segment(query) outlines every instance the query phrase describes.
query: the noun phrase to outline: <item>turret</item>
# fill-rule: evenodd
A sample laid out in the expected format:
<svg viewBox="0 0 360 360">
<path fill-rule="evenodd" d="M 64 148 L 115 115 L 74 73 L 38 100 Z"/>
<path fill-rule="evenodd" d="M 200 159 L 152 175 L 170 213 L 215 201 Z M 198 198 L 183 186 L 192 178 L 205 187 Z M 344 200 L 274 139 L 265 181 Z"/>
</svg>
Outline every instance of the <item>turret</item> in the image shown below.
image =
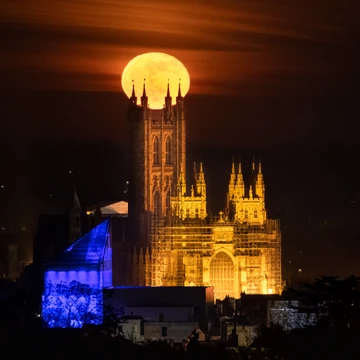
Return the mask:
<svg viewBox="0 0 360 360">
<path fill-rule="evenodd" d="M 144 78 L 143 91 L 141 99 L 141 104 L 142 118 L 145 120 L 149 119 L 149 112 L 148 101 L 148 97 L 146 93 L 145 80 Z"/>
<path fill-rule="evenodd" d="M 137 105 L 137 98 L 135 94 L 134 80 L 132 80 L 133 85 L 132 88 L 132 94 L 130 98 L 129 99 L 130 105 L 129 103 L 130 107 L 136 107 Z"/>
<path fill-rule="evenodd" d="M 256 183 L 255 188 L 256 195 L 264 200 L 265 196 L 265 185 L 263 177 L 262 170 L 261 160 L 259 160 L 258 171 L 256 179 Z"/>
<path fill-rule="evenodd" d="M 143 89 L 143 93 L 141 99 L 141 106 L 146 109 L 148 108 L 148 98 L 146 94 L 145 82 L 145 78 L 144 80 Z"/>
<path fill-rule="evenodd" d="M 186 183 L 184 174 L 182 170 L 182 164 L 180 164 L 180 172 L 178 180 L 177 188 L 178 192 L 178 196 L 184 196 L 186 193 Z"/>
<path fill-rule="evenodd" d="M 200 162 L 199 174 L 198 175 L 196 185 L 197 189 L 197 193 L 202 196 L 206 196 L 206 186 L 205 177 L 203 169 L 203 164 L 204 163 Z"/>
<path fill-rule="evenodd" d="M 236 195 L 242 198 L 245 196 L 245 185 L 242 172 L 241 160 L 240 159 L 238 166 L 238 174 L 237 172 L 235 187 Z"/>
<path fill-rule="evenodd" d="M 250 186 L 251 186 L 253 191 L 255 190 L 256 186 L 256 172 L 255 159 L 253 155 L 252 166 L 251 175 Z M 257 194 L 252 194 L 255 195 Z"/>
<path fill-rule="evenodd" d="M 234 198 L 235 194 L 235 183 L 236 179 L 235 166 L 234 160 L 233 158 L 231 168 L 231 172 L 230 176 L 229 185 L 228 196 L 230 201 Z"/>
<path fill-rule="evenodd" d="M 183 117 L 184 105 L 183 99 L 184 101 L 184 99 L 182 95 L 181 96 L 181 92 L 180 79 L 179 79 L 178 96 L 176 98 L 176 103 L 178 107 L 180 114 L 181 118 Z"/>
<path fill-rule="evenodd" d="M 166 109 L 170 109 L 172 104 L 172 99 L 170 93 L 169 83 L 168 81 L 167 89 L 167 93 L 165 99 L 165 107 Z"/>
</svg>

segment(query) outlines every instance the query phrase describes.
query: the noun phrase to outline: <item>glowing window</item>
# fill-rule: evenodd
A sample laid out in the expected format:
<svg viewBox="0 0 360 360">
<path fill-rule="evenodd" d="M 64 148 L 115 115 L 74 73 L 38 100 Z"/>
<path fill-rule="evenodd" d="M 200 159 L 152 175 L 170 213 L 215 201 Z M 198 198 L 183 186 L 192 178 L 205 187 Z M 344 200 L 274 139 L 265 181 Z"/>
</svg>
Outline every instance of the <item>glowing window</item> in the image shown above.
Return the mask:
<svg viewBox="0 0 360 360">
<path fill-rule="evenodd" d="M 188 207 L 186 210 L 186 218 L 190 218 L 190 210 Z"/>
<path fill-rule="evenodd" d="M 248 210 L 245 210 L 244 213 L 244 218 L 247 219 L 248 219 Z"/>
<path fill-rule="evenodd" d="M 153 161 L 154 165 L 159 165 L 160 163 L 160 147 L 159 138 L 157 137 L 155 137 L 153 147 Z"/>
<path fill-rule="evenodd" d="M 254 218 L 258 218 L 258 214 L 256 208 L 254 211 Z"/>
<path fill-rule="evenodd" d="M 171 148 L 171 140 L 170 135 L 168 138 L 167 136 L 165 147 L 165 158 L 166 164 L 170 164 L 172 163 Z"/>
<path fill-rule="evenodd" d="M 198 208 L 195 208 L 195 218 L 198 218 L 199 216 L 199 212 Z"/>
<path fill-rule="evenodd" d="M 157 190 L 154 195 L 154 211 L 155 215 L 160 215 L 161 213 L 161 199 L 160 194 Z"/>
<path fill-rule="evenodd" d="M 234 272 L 234 265 L 232 259 L 224 252 L 220 252 L 215 255 L 211 261 L 210 266 L 210 285 L 214 286 L 214 290 L 216 299 L 223 300 L 226 296 L 235 297 L 235 298 L 239 296 L 239 294 L 235 294 L 234 287 L 235 289 Z"/>
<path fill-rule="evenodd" d="M 171 211 L 170 206 L 171 206 L 170 201 L 170 192 L 169 190 L 166 194 L 166 214 L 169 215 L 170 213 L 170 209 Z"/>
</svg>

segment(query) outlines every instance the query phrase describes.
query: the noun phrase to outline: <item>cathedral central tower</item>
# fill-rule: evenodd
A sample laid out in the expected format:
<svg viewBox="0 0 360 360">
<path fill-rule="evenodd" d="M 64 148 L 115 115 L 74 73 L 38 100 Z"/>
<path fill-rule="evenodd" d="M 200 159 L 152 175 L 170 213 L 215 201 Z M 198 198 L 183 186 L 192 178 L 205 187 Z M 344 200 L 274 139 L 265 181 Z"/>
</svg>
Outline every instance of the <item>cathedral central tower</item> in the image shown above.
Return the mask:
<svg viewBox="0 0 360 360">
<path fill-rule="evenodd" d="M 164 99 L 164 106 L 162 110 L 151 110 L 146 91 L 145 81 L 140 103 L 138 105 L 134 87 L 129 101 L 128 114 L 128 133 L 129 169 L 129 216 L 133 229 L 137 229 L 135 236 L 139 245 L 149 246 L 148 232 L 151 213 L 157 217 L 165 217 L 170 211 L 171 204 L 170 199 L 176 192 L 176 184 L 181 173 L 186 179 L 186 135 L 184 102 L 181 93 L 180 83 L 175 105 L 172 105 L 172 99 L 168 83 L 166 95 Z"/>
</svg>

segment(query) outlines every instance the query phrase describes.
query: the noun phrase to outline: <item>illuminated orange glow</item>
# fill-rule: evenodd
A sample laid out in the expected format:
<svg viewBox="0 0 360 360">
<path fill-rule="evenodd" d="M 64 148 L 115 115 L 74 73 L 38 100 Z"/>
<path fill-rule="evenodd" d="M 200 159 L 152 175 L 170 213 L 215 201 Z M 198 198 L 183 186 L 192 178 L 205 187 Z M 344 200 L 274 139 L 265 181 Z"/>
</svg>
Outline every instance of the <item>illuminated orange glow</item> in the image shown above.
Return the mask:
<svg viewBox="0 0 360 360">
<path fill-rule="evenodd" d="M 144 79 L 146 83 L 146 93 L 148 97 L 148 101 L 150 109 L 162 109 L 164 104 L 164 98 L 166 94 L 168 83 L 170 88 L 170 93 L 174 105 L 178 92 L 179 80 L 181 84 L 181 93 L 184 97 L 190 89 L 190 76 L 184 64 L 173 56 L 164 53 L 156 52 L 150 52 L 135 57 L 127 64 L 122 74 L 122 87 L 126 95 L 130 97 L 132 93 L 132 88 L 134 83 L 136 96 L 139 98 L 142 95 Z"/>
</svg>

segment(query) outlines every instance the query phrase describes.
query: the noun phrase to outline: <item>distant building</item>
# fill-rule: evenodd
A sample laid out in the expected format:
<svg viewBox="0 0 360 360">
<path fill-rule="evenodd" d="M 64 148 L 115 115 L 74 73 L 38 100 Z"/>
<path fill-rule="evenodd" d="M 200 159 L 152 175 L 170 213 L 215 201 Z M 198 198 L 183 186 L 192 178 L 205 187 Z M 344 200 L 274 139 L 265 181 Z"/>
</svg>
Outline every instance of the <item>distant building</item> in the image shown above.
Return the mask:
<svg viewBox="0 0 360 360">
<path fill-rule="evenodd" d="M 26 250 L 24 252 L 24 247 L 21 246 L 21 235 L 19 236 L 2 231 L 0 234 L 0 274 L 1 278 L 6 278 L 14 281 L 20 277 L 23 272 L 25 267 L 31 263 L 31 260 Z"/>
<path fill-rule="evenodd" d="M 294 329 L 303 328 L 315 325 L 318 319 L 314 309 L 309 308 L 304 306 L 301 300 L 290 300 L 282 299 L 280 300 L 276 300 L 268 301 L 268 320 L 267 325 L 273 324 L 280 325 L 285 331 L 289 331 Z"/>
<path fill-rule="evenodd" d="M 186 321 L 197 322 L 198 326 L 207 327 L 207 323 L 214 304 L 214 292 L 212 287 L 114 287 L 112 290 L 113 294 L 108 300 L 115 308 L 122 309 L 125 315 L 135 315 L 142 316 L 145 320 L 154 322 L 160 320 L 169 322 L 173 321 L 182 322 Z"/>
<path fill-rule="evenodd" d="M 197 331 L 199 335 L 199 341 L 205 341 L 205 333 L 198 328 L 198 323 L 189 321 L 169 321 L 169 322 L 161 320 L 155 321 L 148 321 L 140 316 L 132 315 L 123 316 L 122 329 L 125 338 L 135 342 L 154 341 L 165 341 L 171 344 L 186 344 L 193 331 Z"/>
<path fill-rule="evenodd" d="M 43 264 L 44 272 L 44 288 L 42 298 L 42 309 L 41 316 L 46 325 L 51 328 L 66 327 L 78 328 L 86 324 L 101 324 L 103 320 L 103 289 L 112 286 L 112 266 L 111 241 L 109 235 L 109 220 L 105 220 L 52 259 Z"/>
<path fill-rule="evenodd" d="M 242 324 L 233 319 L 221 318 L 221 340 L 227 342 L 230 346 L 241 347 L 247 347 L 251 345 L 254 341 L 258 334 L 259 326 L 255 325 Z"/>
</svg>

